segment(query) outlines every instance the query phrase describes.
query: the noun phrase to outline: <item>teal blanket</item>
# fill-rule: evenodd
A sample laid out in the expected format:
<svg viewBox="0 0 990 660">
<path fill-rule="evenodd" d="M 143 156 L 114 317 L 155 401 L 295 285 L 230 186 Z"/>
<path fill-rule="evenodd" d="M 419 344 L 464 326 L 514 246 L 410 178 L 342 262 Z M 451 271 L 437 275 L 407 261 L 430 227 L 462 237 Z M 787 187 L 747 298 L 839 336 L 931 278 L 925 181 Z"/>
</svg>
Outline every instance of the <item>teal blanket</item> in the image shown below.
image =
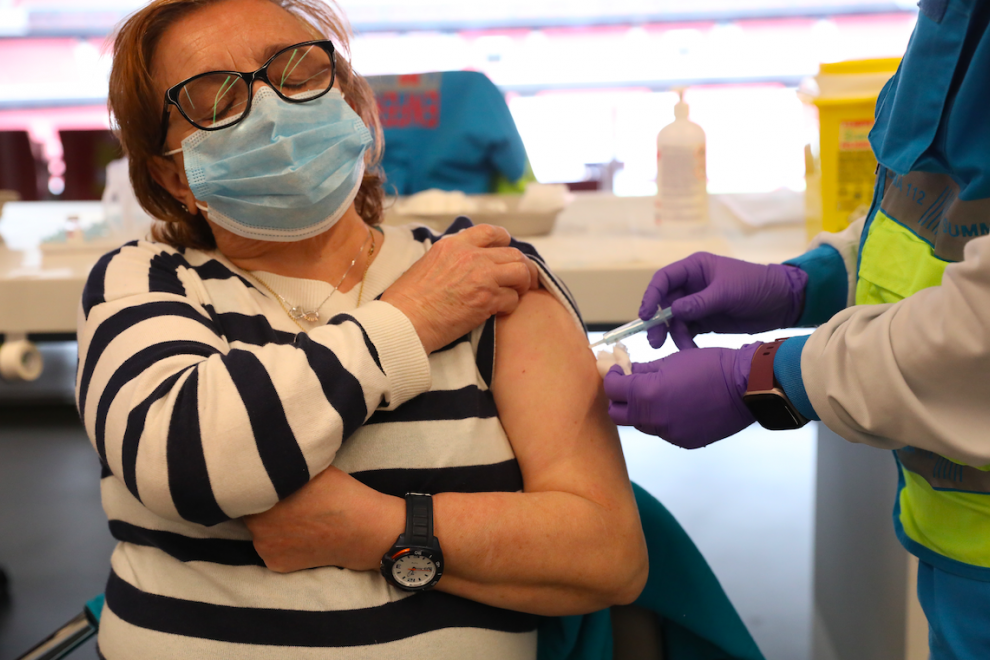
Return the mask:
<svg viewBox="0 0 990 660">
<path fill-rule="evenodd" d="M 650 571 L 646 587 L 635 603 L 660 615 L 664 642 L 665 660 L 765 660 L 761 652 L 705 560 L 687 534 L 662 504 L 641 488 L 633 484 L 648 547 Z M 544 618 L 539 627 L 538 660 L 612 660 L 612 630 L 609 610 L 603 610 L 588 615 Z"/>
</svg>

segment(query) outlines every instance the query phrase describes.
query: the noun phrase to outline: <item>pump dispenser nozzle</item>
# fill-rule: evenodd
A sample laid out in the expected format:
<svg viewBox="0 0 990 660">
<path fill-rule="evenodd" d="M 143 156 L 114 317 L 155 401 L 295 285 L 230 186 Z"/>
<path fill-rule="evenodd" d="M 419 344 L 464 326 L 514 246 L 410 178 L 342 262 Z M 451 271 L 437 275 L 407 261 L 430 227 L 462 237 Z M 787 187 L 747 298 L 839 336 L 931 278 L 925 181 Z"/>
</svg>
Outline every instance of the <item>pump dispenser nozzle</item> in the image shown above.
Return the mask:
<svg viewBox="0 0 990 660">
<path fill-rule="evenodd" d="M 684 102 L 684 94 L 686 90 L 686 87 L 680 86 L 672 89 L 678 94 L 678 101 L 675 105 L 674 110 L 675 119 L 688 119 L 689 113 L 689 108 L 688 104 Z"/>
</svg>

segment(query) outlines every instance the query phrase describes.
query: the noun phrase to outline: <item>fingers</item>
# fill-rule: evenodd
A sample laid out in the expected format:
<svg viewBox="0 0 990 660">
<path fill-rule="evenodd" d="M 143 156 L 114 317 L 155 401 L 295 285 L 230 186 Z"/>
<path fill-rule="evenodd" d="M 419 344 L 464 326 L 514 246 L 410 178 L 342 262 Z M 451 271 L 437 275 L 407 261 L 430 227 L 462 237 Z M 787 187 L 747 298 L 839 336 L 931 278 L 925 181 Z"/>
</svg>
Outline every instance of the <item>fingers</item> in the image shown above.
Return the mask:
<svg viewBox="0 0 990 660">
<path fill-rule="evenodd" d="M 638 315 L 640 319 L 647 320 L 653 316 L 666 300 L 667 294 L 670 289 L 668 280 L 665 268 L 655 273 L 644 293 Z"/>
<path fill-rule="evenodd" d="M 697 269 L 692 258 L 688 257 L 663 268 L 655 273 L 644 295 L 639 313 L 640 318 L 645 320 L 649 318 L 665 303 L 670 304 L 668 293 L 684 287 L 691 279 Z"/>
<path fill-rule="evenodd" d="M 529 271 L 529 284 L 526 290 L 534 290 L 540 288 L 539 277 L 539 270 L 535 263 L 518 249 L 509 247 L 511 243 L 511 236 L 505 228 L 482 224 L 474 226 L 462 231 L 446 240 L 458 239 L 478 248 L 487 248 L 485 252 L 488 257 L 497 263 L 507 263 L 515 261 L 523 263 Z"/>
<path fill-rule="evenodd" d="M 668 328 L 666 324 L 661 324 L 647 329 L 647 338 L 651 347 L 658 349 L 662 347 L 666 340 L 668 333 Z"/>
<path fill-rule="evenodd" d="M 694 341 L 694 335 L 684 321 L 679 320 L 675 317 L 671 324 L 670 333 L 672 339 L 675 345 L 679 350 L 683 350 L 698 347 Z"/>
<path fill-rule="evenodd" d="M 634 376 L 626 376 L 619 365 L 613 365 L 609 370 L 603 380 L 605 393 L 612 402 L 621 403 L 627 402 L 633 382 Z"/>
<path fill-rule="evenodd" d="M 502 288 L 497 293 L 493 302 L 493 314 L 501 315 L 510 314 L 518 307 L 520 300 L 520 295 L 516 290 L 509 288 Z"/>
<path fill-rule="evenodd" d="M 719 311 L 718 307 L 725 306 L 719 304 L 717 295 L 712 288 L 707 288 L 695 293 L 681 297 L 671 302 L 671 310 L 675 318 L 685 321 L 699 321 L 710 315 Z"/>
<path fill-rule="evenodd" d="M 530 272 L 530 280 L 531 278 L 530 289 L 535 290 L 540 288 L 540 271 L 536 264 L 531 259 L 527 258 L 525 262 Z"/>
<path fill-rule="evenodd" d="M 629 407 L 624 403 L 619 403 L 611 402 L 608 408 L 608 412 L 610 417 L 615 424 L 619 426 L 631 426 L 628 415 L 629 415 Z"/>
<path fill-rule="evenodd" d="M 497 227 L 490 225 L 481 224 L 468 228 L 444 240 L 462 240 L 476 247 L 506 247 L 510 245 L 511 237 L 508 231 L 501 227 Z"/>
<path fill-rule="evenodd" d="M 652 373 L 660 370 L 662 366 L 662 359 L 646 363 L 631 363 L 631 369 L 633 374 L 639 374 Z"/>
<path fill-rule="evenodd" d="M 608 412 L 613 422 L 621 426 L 636 426 L 639 421 L 637 411 L 641 407 L 629 399 L 635 399 L 636 382 L 650 371 L 654 371 L 660 367 L 651 368 L 651 364 L 637 364 L 632 364 L 633 374 L 626 376 L 619 365 L 614 365 L 605 376 L 604 383 L 605 392 L 610 400 Z"/>
<path fill-rule="evenodd" d="M 633 363 L 631 375 L 625 376 L 618 365 L 613 366 L 606 375 L 604 381 L 605 394 L 610 398 L 609 411 L 610 418 L 618 425 L 640 427 L 643 417 L 656 404 L 653 400 L 656 396 L 655 389 L 648 385 L 656 378 L 656 374 L 662 367 L 662 359 L 647 364 Z M 649 430 L 645 432 L 656 434 L 655 430 Z"/>
<path fill-rule="evenodd" d="M 540 271 L 535 262 L 519 250 L 515 248 L 500 248 L 494 247 L 484 249 L 483 254 L 492 261 L 497 264 L 510 264 L 517 263 L 523 265 L 527 269 L 530 283 L 528 289 L 539 289 L 539 281 Z"/>
<path fill-rule="evenodd" d="M 528 259 L 524 259 L 524 263 L 517 261 L 496 265 L 493 273 L 495 282 L 502 290 L 509 289 L 521 295 L 532 289 L 534 280 L 538 283 L 538 273 L 534 279 L 534 274 Z"/>
<path fill-rule="evenodd" d="M 493 262 L 498 264 L 513 263 L 523 263 L 530 262 L 529 258 L 516 248 L 510 247 L 500 247 L 494 246 L 481 249 L 479 253 Z"/>
</svg>

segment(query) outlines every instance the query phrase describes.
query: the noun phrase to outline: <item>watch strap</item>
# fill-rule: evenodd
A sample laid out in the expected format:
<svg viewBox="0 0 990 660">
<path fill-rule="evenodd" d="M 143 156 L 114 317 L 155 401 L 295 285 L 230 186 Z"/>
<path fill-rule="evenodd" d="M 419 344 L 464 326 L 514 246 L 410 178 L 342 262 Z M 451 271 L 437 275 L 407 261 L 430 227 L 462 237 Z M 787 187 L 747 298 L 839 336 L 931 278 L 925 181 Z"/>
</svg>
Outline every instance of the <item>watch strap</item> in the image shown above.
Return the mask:
<svg viewBox="0 0 990 660">
<path fill-rule="evenodd" d="M 409 493 L 405 495 L 406 503 L 406 518 L 405 541 L 408 545 L 426 547 L 431 545 L 434 537 L 433 520 L 433 505 L 432 496 L 427 494 Z"/>
<path fill-rule="evenodd" d="M 776 386 L 773 369 L 775 353 L 787 338 L 760 345 L 753 355 L 746 393 L 770 391 Z"/>
</svg>

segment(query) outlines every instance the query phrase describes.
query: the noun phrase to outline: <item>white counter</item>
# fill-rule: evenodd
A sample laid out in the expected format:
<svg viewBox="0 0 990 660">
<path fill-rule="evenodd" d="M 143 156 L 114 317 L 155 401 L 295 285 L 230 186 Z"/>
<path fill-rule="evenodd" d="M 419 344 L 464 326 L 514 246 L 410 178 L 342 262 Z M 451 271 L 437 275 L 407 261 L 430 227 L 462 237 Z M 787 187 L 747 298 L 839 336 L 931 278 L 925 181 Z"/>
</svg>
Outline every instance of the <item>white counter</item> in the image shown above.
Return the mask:
<svg viewBox="0 0 990 660">
<path fill-rule="evenodd" d="M 0 219 L 0 237 L 5 245 L 0 247 L 0 334 L 53 333 L 75 333 L 76 317 L 83 287 L 89 271 L 109 246 L 82 246 L 77 250 L 65 250 L 44 255 L 38 246 L 42 238 L 61 229 L 70 215 L 88 219 L 103 215 L 100 202 L 22 202 L 5 204 Z"/>
</svg>

